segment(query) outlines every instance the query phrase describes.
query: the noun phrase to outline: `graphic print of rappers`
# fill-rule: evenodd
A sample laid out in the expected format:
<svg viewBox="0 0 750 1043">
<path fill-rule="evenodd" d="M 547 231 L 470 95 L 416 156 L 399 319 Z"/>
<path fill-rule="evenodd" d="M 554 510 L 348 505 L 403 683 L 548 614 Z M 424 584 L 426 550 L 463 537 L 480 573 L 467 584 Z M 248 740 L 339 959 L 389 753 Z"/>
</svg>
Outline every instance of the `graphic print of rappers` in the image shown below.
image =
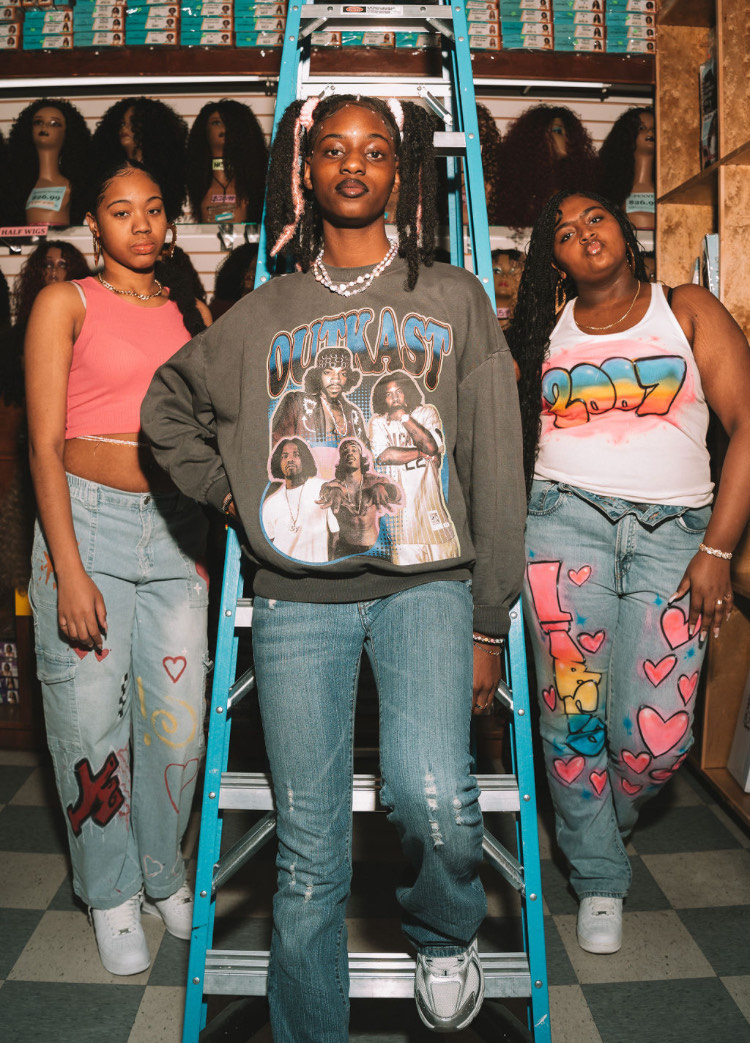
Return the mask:
<svg viewBox="0 0 750 1043">
<path fill-rule="evenodd" d="M 392 538 L 391 559 L 396 565 L 407 565 L 459 556 L 460 550 L 456 532 L 445 503 L 440 477 L 444 441 L 441 417 L 433 405 L 427 404 L 415 380 L 407 372 L 398 370 L 380 377 L 372 389 L 372 416 L 370 420 L 370 443 L 378 471 L 389 476 L 403 488 L 406 503 L 391 529 Z"/>
<path fill-rule="evenodd" d="M 269 471 L 274 483 L 264 499 L 262 507 L 262 520 L 265 533 L 277 550 L 299 561 L 312 562 L 325 562 L 329 560 L 329 535 L 332 540 L 339 530 L 339 524 L 333 512 L 319 501 L 323 480 L 317 476 L 317 467 L 310 449 L 301 438 L 283 438 L 275 447 L 269 462 Z"/>
<path fill-rule="evenodd" d="M 359 386 L 362 374 L 354 369 L 351 351 L 345 347 L 326 347 L 318 351 L 314 366 L 307 370 L 304 376 L 304 390 L 287 392 L 283 397 L 274 415 L 272 430 L 272 445 L 283 437 L 300 436 L 309 442 L 335 445 L 343 437 L 355 437 L 369 448 L 364 419 L 359 409 L 348 400 L 345 393 Z"/>
</svg>

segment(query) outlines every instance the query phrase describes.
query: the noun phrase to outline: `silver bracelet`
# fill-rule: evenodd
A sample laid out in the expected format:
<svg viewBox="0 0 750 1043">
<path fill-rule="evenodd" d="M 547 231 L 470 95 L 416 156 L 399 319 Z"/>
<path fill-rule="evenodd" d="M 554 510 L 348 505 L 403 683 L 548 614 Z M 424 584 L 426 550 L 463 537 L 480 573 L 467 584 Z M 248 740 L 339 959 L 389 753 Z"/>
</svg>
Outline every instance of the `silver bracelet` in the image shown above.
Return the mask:
<svg viewBox="0 0 750 1043">
<path fill-rule="evenodd" d="M 698 546 L 700 551 L 706 554 L 726 560 L 731 560 L 733 556 L 733 552 L 727 552 L 714 548 L 708 546 L 702 543 Z"/>
</svg>

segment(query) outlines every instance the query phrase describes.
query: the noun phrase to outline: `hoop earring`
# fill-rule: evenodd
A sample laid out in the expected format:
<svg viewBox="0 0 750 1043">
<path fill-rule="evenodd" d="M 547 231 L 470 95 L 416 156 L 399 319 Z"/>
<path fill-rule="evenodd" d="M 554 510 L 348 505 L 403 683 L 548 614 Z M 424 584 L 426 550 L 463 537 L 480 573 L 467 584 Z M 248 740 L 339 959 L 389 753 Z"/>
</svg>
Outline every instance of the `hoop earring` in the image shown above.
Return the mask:
<svg viewBox="0 0 750 1043">
<path fill-rule="evenodd" d="M 636 266 L 636 261 L 635 254 L 631 245 L 628 243 L 626 246 L 626 256 L 628 265 L 632 273 L 634 274 Z"/>
<path fill-rule="evenodd" d="M 555 286 L 555 315 L 559 314 L 563 309 L 567 301 L 567 295 L 564 284 L 565 284 L 566 274 L 553 265 L 554 270 L 559 274 Z"/>
<path fill-rule="evenodd" d="M 165 249 L 163 248 L 165 258 L 171 260 L 173 257 L 174 251 L 177 239 L 176 225 L 172 222 L 170 222 L 167 229 L 172 231 L 172 238 L 169 244 Z"/>
<path fill-rule="evenodd" d="M 101 255 L 101 241 L 99 237 L 96 232 L 92 232 L 93 244 L 93 248 L 94 262 L 95 266 L 98 265 Z"/>
</svg>

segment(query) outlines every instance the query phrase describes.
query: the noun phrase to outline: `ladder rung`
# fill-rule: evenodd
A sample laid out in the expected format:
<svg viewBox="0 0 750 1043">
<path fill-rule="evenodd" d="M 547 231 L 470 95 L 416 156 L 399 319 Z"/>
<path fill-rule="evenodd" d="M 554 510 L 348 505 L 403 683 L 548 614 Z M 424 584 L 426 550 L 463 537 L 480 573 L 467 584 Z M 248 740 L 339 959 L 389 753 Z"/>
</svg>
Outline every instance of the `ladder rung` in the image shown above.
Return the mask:
<svg viewBox="0 0 750 1043">
<path fill-rule="evenodd" d="M 415 962 L 411 955 L 396 953 L 355 953 L 349 953 L 350 993 L 351 998 L 409 998 L 413 997 Z M 204 994 L 257 996 L 265 994 L 268 964 L 268 953 L 255 951 L 207 950 Z M 512 953 L 481 953 L 481 959 L 485 974 L 485 996 L 491 998 L 530 997 L 530 978 L 528 960 L 524 952 Z"/>
<path fill-rule="evenodd" d="M 366 5 L 326 4 L 309 4 L 302 7 L 300 22 L 300 38 L 304 39 L 323 25 L 327 31 L 346 31 L 360 29 L 390 31 L 431 31 L 452 37 L 453 12 L 450 5 L 394 5 L 390 11 L 382 4 L 369 9 Z"/>
<path fill-rule="evenodd" d="M 221 775 L 221 786 L 219 794 L 219 807 L 223 809 L 246 810 L 272 810 L 274 806 L 270 777 L 263 773 L 246 773 L 226 772 Z M 481 789 L 480 804 L 483 812 L 497 811 L 510 812 L 519 810 L 519 794 L 516 778 L 512 775 L 478 775 L 477 780 Z M 355 774 L 353 785 L 353 810 L 358 811 L 382 811 L 377 796 L 381 783 L 377 776 L 369 774 Z"/>
</svg>

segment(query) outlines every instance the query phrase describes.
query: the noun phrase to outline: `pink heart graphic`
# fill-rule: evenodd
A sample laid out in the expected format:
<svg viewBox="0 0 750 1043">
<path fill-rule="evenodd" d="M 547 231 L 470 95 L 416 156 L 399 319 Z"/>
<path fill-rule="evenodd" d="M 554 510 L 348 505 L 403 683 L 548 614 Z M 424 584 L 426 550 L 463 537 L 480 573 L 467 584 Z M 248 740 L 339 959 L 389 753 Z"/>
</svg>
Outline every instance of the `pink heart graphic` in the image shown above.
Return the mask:
<svg viewBox="0 0 750 1043">
<path fill-rule="evenodd" d="M 672 770 L 666 769 L 655 769 L 649 773 L 651 778 L 658 782 L 664 782 L 670 779 L 673 773 Z"/>
<path fill-rule="evenodd" d="M 184 672 L 187 665 L 185 656 L 168 657 L 163 658 L 162 662 L 165 670 L 173 683 L 177 683 Z"/>
<path fill-rule="evenodd" d="M 677 657 L 673 655 L 668 655 L 656 664 L 649 660 L 644 661 L 644 671 L 651 684 L 655 687 L 659 686 L 671 672 L 674 668 L 677 662 Z"/>
<path fill-rule="evenodd" d="M 100 651 L 94 651 L 95 657 L 99 663 L 108 657 L 110 649 L 103 649 Z M 76 647 L 72 647 L 77 656 L 82 660 L 92 649 L 84 649 Z"/>
<path fill-rule="evenodd" d="M 624 792 L 632 796 L 636 794 L 642 790 L 642 785 L 636 784 L 632 784 L 626 779 L 622 779 L 622 787 Z"/>
<path fill-rule="evenodd" d="M 577 570 L 568 569 L 568 576 L 575 585 L 580 586 L 587 581 L 590 576 L 592 571 L 591 566 L 585 565 Z"/>
<path fill-rule="evenodd" d="M 695 692 L 699 675 L 697 671 L 689 676 L 685 675 L 681 675 L 678 680 L 678 690 L 685 706 L 689 702 Z"/>
<path fill-rule="evenodd" d="M 666 609 L 661 618 L 661 628 L 668 643 L 673 650 L 690 640 L 687 617 L 681 608 L 673 606 Z"/>
<path fill-rule="evenodd" d="M 164 773 L 165 783 L 169 799 L 175 811 L 179 813 L 178 802 L 179 798 L 184 789 L 193 781 L 197 774 L 199 766 L 199 758 L 193 758 L 185 763 L 171 763 L 166 766 Z"/>
<path fill-rule="evenodd" d="M 543 697 L 546 704 L 550 710 L 554 710 L 556 705 L 557 695 L 554 686 L 547 689 L 543 689 Z"/>
<path fill-rule="evenodd" d="M 587 652 L 594 653 L 598 651 L 605 639 L 605 631 L 601 630 L 594 634 L 582 633 L 578 636 L 578 642 Z"/>
<path fill-rule="evenodd" d="M 637 774 L 643 773 L 651 762 L 651 757 L 645 751 L 638 754 L 637 755 L 627 750 L 623 750 L 622 755 L 623 762 L 633 771 Z"/>
<path fill-rule="evenodd" d="M 684 711 L 679 711 L 665 720 L 654 707 L 644 706 L 638 712 L 638 725 L 645 744 L 652 754 L 657 757 L 665 753 L 676 745 L 687 731 L 690 719 L 688 713 Z"/>
<path fill-rule="evenodd" d="M 579 777 L 583 770 L 585 763 L 584 757 L 580 755 L 571 758 L 568 762 L 560 758 L 554 760 L 554 767 L 562 781 L 569 785 Z"/>
<path fill-rule="evenodd" d="M 606 771 L 592 771 L 589 776 L 593 788 L 599 797 L 605 788 L 607 779 L 607 775 Z"/>
<path fill-rule="evenodd" d="M 671 769 L 674 773 L 683 763 L 687 756 L 687 751 L 681 755 L 674 763 Z"/>
</svg>

